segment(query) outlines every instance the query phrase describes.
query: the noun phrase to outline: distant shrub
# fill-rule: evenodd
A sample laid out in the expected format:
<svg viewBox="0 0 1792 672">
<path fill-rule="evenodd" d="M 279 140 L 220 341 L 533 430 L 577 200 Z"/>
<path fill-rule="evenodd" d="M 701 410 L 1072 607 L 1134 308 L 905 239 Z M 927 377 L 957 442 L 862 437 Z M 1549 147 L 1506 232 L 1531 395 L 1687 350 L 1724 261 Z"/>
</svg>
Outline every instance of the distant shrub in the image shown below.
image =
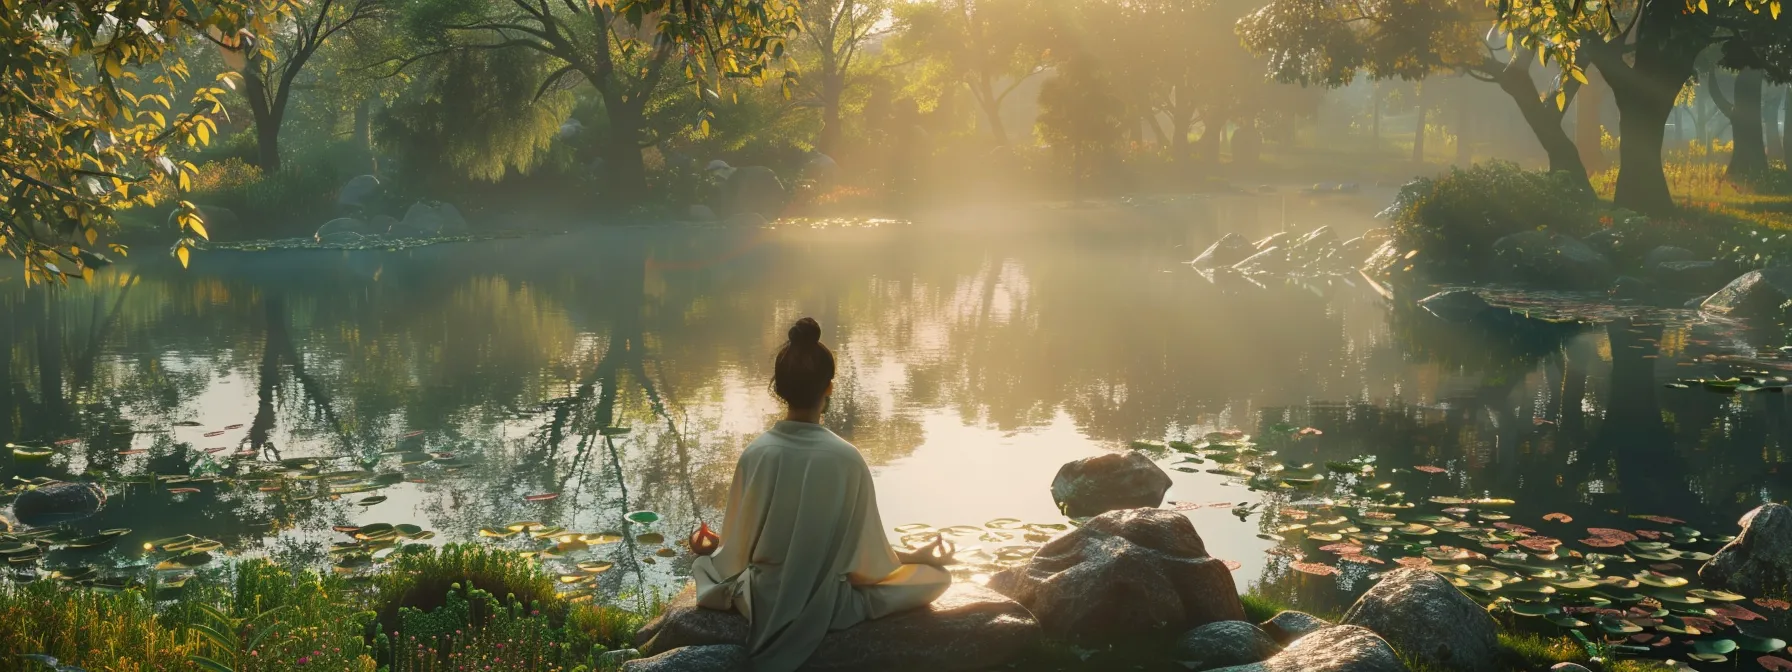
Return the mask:
<svg viewBox="0 0 1792 672">
<path fill-rule="evenodd" d="M 1412 261 L 1414 268 L 1440 280 L 1477 272 L 1493 254 L 1494 241 L 1520 231 L 1544 229 L 1576 236 L 1588 234 L 1599 225 L 1598 202 L 1565 174 L 1528 171 L 1510 162 L 1494 161 L 1465 169 L 1457 168 L 1438 178 L 1423 178 L 1404 187 L 1387 214 L 1392 216 L 1394 240 L 1399 249 L 1419 251 Z"/>
<path fill-rule="evenodd" d="M 532 609 L 539 604 L 558 605 L 553 577 L 539 570 L 533 561 L 508 550 L 477 544 L 448 544 L 436 550 L 398 554 L 384 571 L 374 576 L 375 590 L 382 628 L 388 632 L 400 622 L 400 610 L 405 608 L 426 612 L 443 606 L 446 598 L 457 585 L 484 592 L 506 602 L 514 601 Z"/>
</svg>

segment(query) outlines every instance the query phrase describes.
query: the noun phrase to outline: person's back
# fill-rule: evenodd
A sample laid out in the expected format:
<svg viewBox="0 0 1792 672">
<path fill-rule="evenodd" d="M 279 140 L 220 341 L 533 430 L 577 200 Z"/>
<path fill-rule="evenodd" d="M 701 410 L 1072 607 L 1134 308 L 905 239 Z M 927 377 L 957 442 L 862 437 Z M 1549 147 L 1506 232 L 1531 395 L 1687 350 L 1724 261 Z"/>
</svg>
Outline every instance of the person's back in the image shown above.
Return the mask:
<svg viewBox="0 0 1792 672">
<path fill-rule="evenodd" d="M 806 318 L 791 329 L 791 343 L 780 353 L 774 387 L 791 407 L 790 416 L 750 444 L 740 458 L 729 497 L 720 546 L 711 556 L 699 558 L 692 567 L 701 606 L 743 613 L 752 623 L 749 647 L 758 672 L 780 672 L 800 668 L 828 632 L 932 602 L 950 585 L 950 575 L 934 564 L 951 560 L 926 553 L 897 555 L 885 539 L 870 471 L 857 449 L 818 423 L 834 372 L 832 353 L 819 343 L 819 326 Z"/>
</svg>

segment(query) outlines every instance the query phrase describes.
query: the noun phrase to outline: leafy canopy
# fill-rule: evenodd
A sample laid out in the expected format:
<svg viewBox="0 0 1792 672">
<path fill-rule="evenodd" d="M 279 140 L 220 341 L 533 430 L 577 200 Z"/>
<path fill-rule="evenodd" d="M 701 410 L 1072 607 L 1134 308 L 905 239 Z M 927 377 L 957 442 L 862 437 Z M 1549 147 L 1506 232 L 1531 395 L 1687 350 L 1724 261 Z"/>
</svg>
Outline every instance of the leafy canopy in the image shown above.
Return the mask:
<svg viewBox="0 0 1792 672">
<path fill-rule="evenodd" d="M 177 101 L 181 84 L 191 76 L 180 52 L 197 34 L 232 43 L 266 33 L 287 7 L 272 0 L 0 0 L 0 249 L 24 262 L 28 283 L 89 276 L 104 258 L 92 249 L 120 208 L 155 205 L 159 186 L 172 182 L 184 192 L 197 168 L 168 154 L 173 144 L 207 144 L 218 130 L 214 117 L 223 113 L 222 86 L 198 86 L 187 101 Z M 183 234 L 208 235 L 194 207 L 182 200 L 175 215 Z M 173 252 L 185 264 L 193 238 L 183 236 Z"/>
</svg>

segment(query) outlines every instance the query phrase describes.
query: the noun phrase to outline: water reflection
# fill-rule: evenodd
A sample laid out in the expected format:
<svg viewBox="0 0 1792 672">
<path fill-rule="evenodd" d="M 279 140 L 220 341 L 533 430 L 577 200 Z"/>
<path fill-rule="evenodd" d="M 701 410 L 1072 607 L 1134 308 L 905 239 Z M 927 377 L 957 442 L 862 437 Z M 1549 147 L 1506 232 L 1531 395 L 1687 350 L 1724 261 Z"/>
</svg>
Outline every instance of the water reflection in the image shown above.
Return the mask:
<svg viewBox="0 0 1792 672">
<path fill-rule="evenodd" d="M 1281 283 L 1199 275 L 1181 264 L 1225 231 L 1251 235 L 1328 224 L 1349 233 L 1369 226 L 1370 202 L 1342 205 L 1239 197 L 1152 204 L 944 213 L 907 225 L 752 230 L 637 228 L 378 253 L 292 252 L 202 255 L 189 272 L 144 259 L 87 286 L 31 290 L 0 284 L 0 437 L 39 445 L 75 438 L 48 461 L 0 463 L 0 477 L 89 476 L 114 481 L 115 502 L 81 529 L 135 528 L 113 554 L 128 557 L 142 540 L 191 533 L 246 551 L 319 561 L 334 524 L 415 523 L 448 539 L 474 539 L 481 527 L 537 520 L 584 532 L 627 529 L 625 512 L 657 510 L 671 534 L 718 517 L 736 454 L 779 410 L 764 387 L 779 333 L 797 315 L 817 316 L 843 360 L 829 426 L 859 445 L 873 462 L 886 522 L 955 525 L 1007 518 L 1058 520 L 1046 487 L 1060 463 L 1145 438 L 1180 438 L 1233 427 L 1271 438 L 1276 424 L 1322 428 L 1322 437 L 1268 441 L 1284 460 L 1321 463 L 1370 453 L 1388 466 L 1439 465 L 1447 474 L 1395 474 L 1396 486 L 1417 496 L 1491 494 L 1516 498 L 1515 521 L 1563 510 L 1594 525 L 1632 514 L 1672 515 L 1719 531 L 1756 502 L 1784 496 L 1788 406 L 1783 395 L 1726 395 L 1661 387 L 1671 379 L 1787 365 L 1772 354 L 1785 337 L 1679 313 L 1588 325 L 1517 319 L 1456 325 L 1388 302 L 1351 277 Z M 1262 515 L 1240 520 L 1218 505 L 1189 511 L 1215 555 L 1244 561 L 1239 578 L 1320 608 L 1340 603 L 1363 576 L 1294 576 L 1256 533 L 1279 522 L 1278 499 L 1214 474 L 1175 472 L 1171 500 L 1200 503 L 1269 501 Z M 335 469 L 402 472 L 380 504 L 220 485 L 175 494 L 146 475 L 243 474 L 253 462 L 324 456 Z M 607 590 L 670 586 L 683 567 L 629 540 L 606 552 L 619 568 L 602 576 Z M 402 467 L 424 451 L 453 457 Z"/>
</svg>

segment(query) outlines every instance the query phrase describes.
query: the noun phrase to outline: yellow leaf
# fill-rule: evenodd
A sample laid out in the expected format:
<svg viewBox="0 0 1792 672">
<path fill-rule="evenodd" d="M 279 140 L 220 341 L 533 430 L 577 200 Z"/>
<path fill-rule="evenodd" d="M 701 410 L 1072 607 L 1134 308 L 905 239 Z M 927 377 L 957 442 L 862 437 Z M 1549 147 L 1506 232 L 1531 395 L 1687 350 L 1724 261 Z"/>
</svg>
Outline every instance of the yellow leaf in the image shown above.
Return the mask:
<svg viewBox="0 0 1792 672">
<path fill-rule="evenodd" d="M 1583 85 L 1587 85 L 1589 82 L 1582 69 L 1577 66 L 1570 68 L 1569 73 L 1574 79 Z"/>
<path fill-rule="evenodd" d="M 196 217 L 189 223 L 189 227 L 198 235 L 202 238 L 209 240 L 209 235 L 201 220 Z"/>
<path fill-rule="evenodd" d="M 1567 99 L 1565 90 L 1559 89 L 1556 93 L 1556 103 L 1558 107 L 1558 110 L 1565 110 Z"/>
<path fill-rule="evenodd" d="M 91 281 L 94 276 L 94 272 L 92 268 L 83 266 L 82 269 L 82 276 L 84 281 Z"/>
<path fill-rule="evenodd" d="M 177 248 L 176 252 L 176 256 L 182 265 L 183 269 L 188 267 L 189 259 L 189 251 L 184 245 Z"/>
<path fill-rule="evenodd" d="M 178 189 L 183 192 L 190 191 L 192 188 L 190 175 L 184 171 L 178 173 Z"/>
<path fill-rule="evenodd" d="M 196 125 L 196 133 L 198 137 L 198 141 L 202 144 L 209 144 L 210 138 L 210 130 L 207 124 L 202 121 Z"/>
<path fill-rule="evenodd" d="M 93 228 L 87 228 L 85 231 L 85 237 L 89 245 L 96 244 L 98 236 L 97 230 Z"/>
<path fill-rule="evenodd" d="M 101 58 L 104 68 L 109 75 L 114 78 L 120 77 L 122 73 L 121 66 L 117 58 L 109 54 Z"/>
<path fill-rule="evenodd" d="M 1698 6 L 1701 13 L 1709 13 L 1709 6 L 1707 0 L 1699 0 Z"/>
</svg>

